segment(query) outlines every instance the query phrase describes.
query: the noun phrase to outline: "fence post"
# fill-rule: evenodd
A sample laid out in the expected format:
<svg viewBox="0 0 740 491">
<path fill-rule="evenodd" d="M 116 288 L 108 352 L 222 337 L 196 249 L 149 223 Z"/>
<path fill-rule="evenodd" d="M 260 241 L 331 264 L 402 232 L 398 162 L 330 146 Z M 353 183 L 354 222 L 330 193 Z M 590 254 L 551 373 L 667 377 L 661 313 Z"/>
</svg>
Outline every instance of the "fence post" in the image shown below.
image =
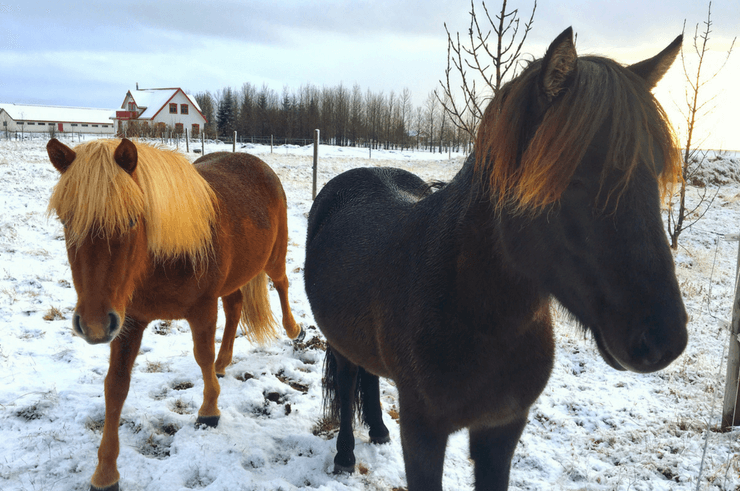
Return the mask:
<svg viewBox="0 0 740 491">
<path fill-rule="evenodd" d="M 315 200 L 317 188 L 317 172 L 318 156 L 319 140 L 320 130 L 315 128 L 314 144 L 313 163 L 313 181 L 312 196 L 312 200 Z"/>
<path fill-rule="evenodd" d="M 271 155 L 273 152 L 273 135 L 271 135 Z"/>
<path fill-rule="evenodd" d="M 236 147 L 237 131 L 234 131 L 233 138 L 233 147 L 232 151 L 234 152 L 236 151 Z"/>
<path fill-rule="evenodd" d="M 204 148 L 205 131 L 202 131 L 201 134 L 201 155 L 205 155 Z"/>
<path fill-rule="evenodd" d="M 187 153 L 189 153 L 189 142 L 188 131 L 186 127 L 184 131 L 185 133 L 186 152 Z"/>
<path fill-rule="evenodd" d="M 736 267 L 736 288 L 732 312 L 732 321 L 730 331 L 730 335 L 726 376 L 725 393 L 721 428 L 723 432 L 731 426 L 740 426 L 740 411 L 737 410 L 740 405 L 740 392 L 738 388 L 740 376 L 740 242 L 738 248 L 738 263 Z M 736 240 L 740 241 L 740 234 L 736 236 L 725 236 L 725 240 Z"/>
</svg>

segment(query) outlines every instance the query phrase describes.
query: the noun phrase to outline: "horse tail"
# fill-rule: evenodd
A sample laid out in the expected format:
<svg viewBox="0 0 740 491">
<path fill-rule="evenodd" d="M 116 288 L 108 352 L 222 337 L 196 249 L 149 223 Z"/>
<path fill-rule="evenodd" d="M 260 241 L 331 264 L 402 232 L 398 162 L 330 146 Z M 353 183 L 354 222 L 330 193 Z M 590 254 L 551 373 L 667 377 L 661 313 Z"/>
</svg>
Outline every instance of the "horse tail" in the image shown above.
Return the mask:
<svg viewBox="0 0 740 491">
<path fill-rule="evenodd" d="M 331 347 L 327 345 L 324 363 L 323 392 L 323 406 L 324 418 L 337 424 L 340 422 L 341 414 L 340 400 L 338 392 L 339 385 L 338 376 L 338 366 L 336 357 Z M 361 389 L 361 384 L 363 368 L 357 367 L 358 371 L 355 384 L 353 411 L 353 417 L 361 416 L 363 412 L 363 393 Z"/>
<path fill-rule="evenodd" d="M 263 270 L 248 283 L 241 287 L 242 297 L 242 307 L 240 323 L 244 335 L 251 341 L 260 344 L 264 344 L 278 337 L 277 323 L 272 313 L 269 300 L 269 296 L 266 273 Z"/>
</svg>

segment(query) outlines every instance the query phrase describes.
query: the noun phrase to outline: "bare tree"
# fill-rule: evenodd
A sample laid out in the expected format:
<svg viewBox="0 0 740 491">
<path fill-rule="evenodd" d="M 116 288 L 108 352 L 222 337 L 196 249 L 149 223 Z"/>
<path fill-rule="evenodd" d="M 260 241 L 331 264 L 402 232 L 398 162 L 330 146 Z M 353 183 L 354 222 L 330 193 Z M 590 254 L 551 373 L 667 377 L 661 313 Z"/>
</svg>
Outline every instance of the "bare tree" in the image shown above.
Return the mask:
<svg viewBox="0 0 740 491">
<path fill-rule="evenodd" d="M 700 91 L 719 74 L 726 64 L 734 46 L 736 37 L 732 42 L 723 63 L 711 76 L 703 78 L 702 69 L 706 60 L 712 24 L 711 15 L 711 2 L 709 2 L 708 12 L 703 31 L 699 33 L 699 24 L 696 25 L 693 40 L 693 47 L 697 57 L 697 63 L 696 72 L 690 74 L 686 64 L 686 59 L 682 48 L 681 57 L 684 74 L 687 82 L 686 97 L 686 107 L 687 111 L 683 114 L 687 123 L 685 148 L 683 154 L 682 175 L 683 179 L 679 186 L 677 204 L 671 201 L 668 217 L 668 233 L 671 240 L 671 247 L 675 250 L 678 246 L 678 239 L 683 230 L 690 227 L 703 217 L 711 205 L 719 190 L 712 195 L 703 183 L 699 183 L 703 188 L 700 198 L 693 208 L 686 208 L 686 184 L 697 182 L 697 175 L 708 154 L 698 149 L 705 141 L 696 142 L 696 131 L 697 120 L 709 113 L 715 107 L 706 107 L 715 97 L 704 100 L 700 99 Z M 690 216 L 691 220 L 687 221 Z"/>
<path fill-rule="evenodd" d="M 467 44 L 461 43 L 459 31 L 454 38 L 445 24 L 448 40 L 448 61 L 444 80 L 440 80 L 441 92 L 435 90 L 435 94 L 445 112 L 449 114 L 454 125 L 468 133 L 472 139 L 484 109 L 484 95 L 492 96 L 496 94 L 505 80 L 515 76 L 522 49 L 532 25 L 537 5 L 535 0 L 529 20 L 521 27 L 517 8 L 507 13 L 507 0 L 502 0 L 501 11 L 492 18 L 485 2 L 481 2 L 490 28 L 481 27 L 475 9 L 474 0 L 471 0 L 471 17 Z M 460 80 L 453 85 L 451 78 L 453 68 Z M 482 79 L 483 83 L 482 91 L 476 84 L 476 79 Z M 457 100 L 455 96 L 459 89 L 462 93 L 462 101 Z M 494 42 L 490 43 L 492 33 Z"/>
<path fill-rule="evenodd" d="M 433 143 L 434 135 L 435 123 L 438 118 L 438 99 L 435 93 L 430 92 L 425 103 L 425 112 L 426 122 L 428 129 L 427 138 L 429 151 L 433 153 L 434 151 L 434 141 Z"/>
<path fill-rule="evenodd" d="M 363 132 L 363 128 L 365 124 L 365 108 L 363 104 L 363 98 L 361 88 L 358 84 L 354 84 L 352 91 L 350 105 L 349 137 L 353 146 L 357 146 Z"/>
<path fill-rule="evenodd" d="M 398 132 L 404 140 L 400 142 L 404 148 L 407 144 L 408 132 L 412 126 L 413 114 L 412 93 L 406 86 L 401 93 L 399 102 L 400 108 L 400 118 Z"/>
</svg>

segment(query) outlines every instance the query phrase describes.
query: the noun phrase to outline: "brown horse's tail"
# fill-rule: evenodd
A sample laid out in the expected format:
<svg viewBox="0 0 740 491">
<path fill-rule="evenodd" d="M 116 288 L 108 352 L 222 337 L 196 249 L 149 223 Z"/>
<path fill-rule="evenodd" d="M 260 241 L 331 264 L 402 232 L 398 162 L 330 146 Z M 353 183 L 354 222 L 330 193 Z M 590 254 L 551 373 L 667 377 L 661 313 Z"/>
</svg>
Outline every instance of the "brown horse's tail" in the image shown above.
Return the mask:
<svg viewBox="0 0 740 491">
<path fill-rule="evenodd" d="M 251 341 L 260 344 L 264 344 L 278 337 L 277 324 L 270 307 L 266 274 L 263 270 L 248 283 L 241 288 L 242 296 L 242 309 L 240 323 L 244 335 Z"/>
</svg>

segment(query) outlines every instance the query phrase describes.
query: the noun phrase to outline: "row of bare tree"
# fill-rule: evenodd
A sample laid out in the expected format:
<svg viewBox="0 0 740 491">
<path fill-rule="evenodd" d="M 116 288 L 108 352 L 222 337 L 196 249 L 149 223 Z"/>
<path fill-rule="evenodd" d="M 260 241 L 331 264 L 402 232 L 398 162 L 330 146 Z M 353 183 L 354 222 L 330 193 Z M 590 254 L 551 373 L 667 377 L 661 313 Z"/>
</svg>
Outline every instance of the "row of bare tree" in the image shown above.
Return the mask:
<svg viewBox="0 0 740 491">
<path fill-rule="evenodd" d="M 350 88 L 342 84 L 335 87 L 319 87 L 309 84 L 292 91 L 286 86 L 280 94 L 265 84 L 259 89 L 250 83 L 246 83 L 238 90 L 228 87 L 213 94 L 209 92 L 197 93 L 195 97 L 209 123 L 205 129 L 207 137 L 230 136 L 236 131 L 239 135 L 293 139 L 312 139 L 316 128 L 320 128 L 322 141 L 342 146 L 366 146 L 392 148 L 422 148 L 441 151 L 443 147 L 464 147 L 470 143 L 470 136 L 451 123 L 435 93 L 430 93 L 422 106 L 414 107 L 411 91 L 406 87 L 399 93 L 392 91 L 387 94 L 363 89 L 357 84 Z"/>
</svg>

